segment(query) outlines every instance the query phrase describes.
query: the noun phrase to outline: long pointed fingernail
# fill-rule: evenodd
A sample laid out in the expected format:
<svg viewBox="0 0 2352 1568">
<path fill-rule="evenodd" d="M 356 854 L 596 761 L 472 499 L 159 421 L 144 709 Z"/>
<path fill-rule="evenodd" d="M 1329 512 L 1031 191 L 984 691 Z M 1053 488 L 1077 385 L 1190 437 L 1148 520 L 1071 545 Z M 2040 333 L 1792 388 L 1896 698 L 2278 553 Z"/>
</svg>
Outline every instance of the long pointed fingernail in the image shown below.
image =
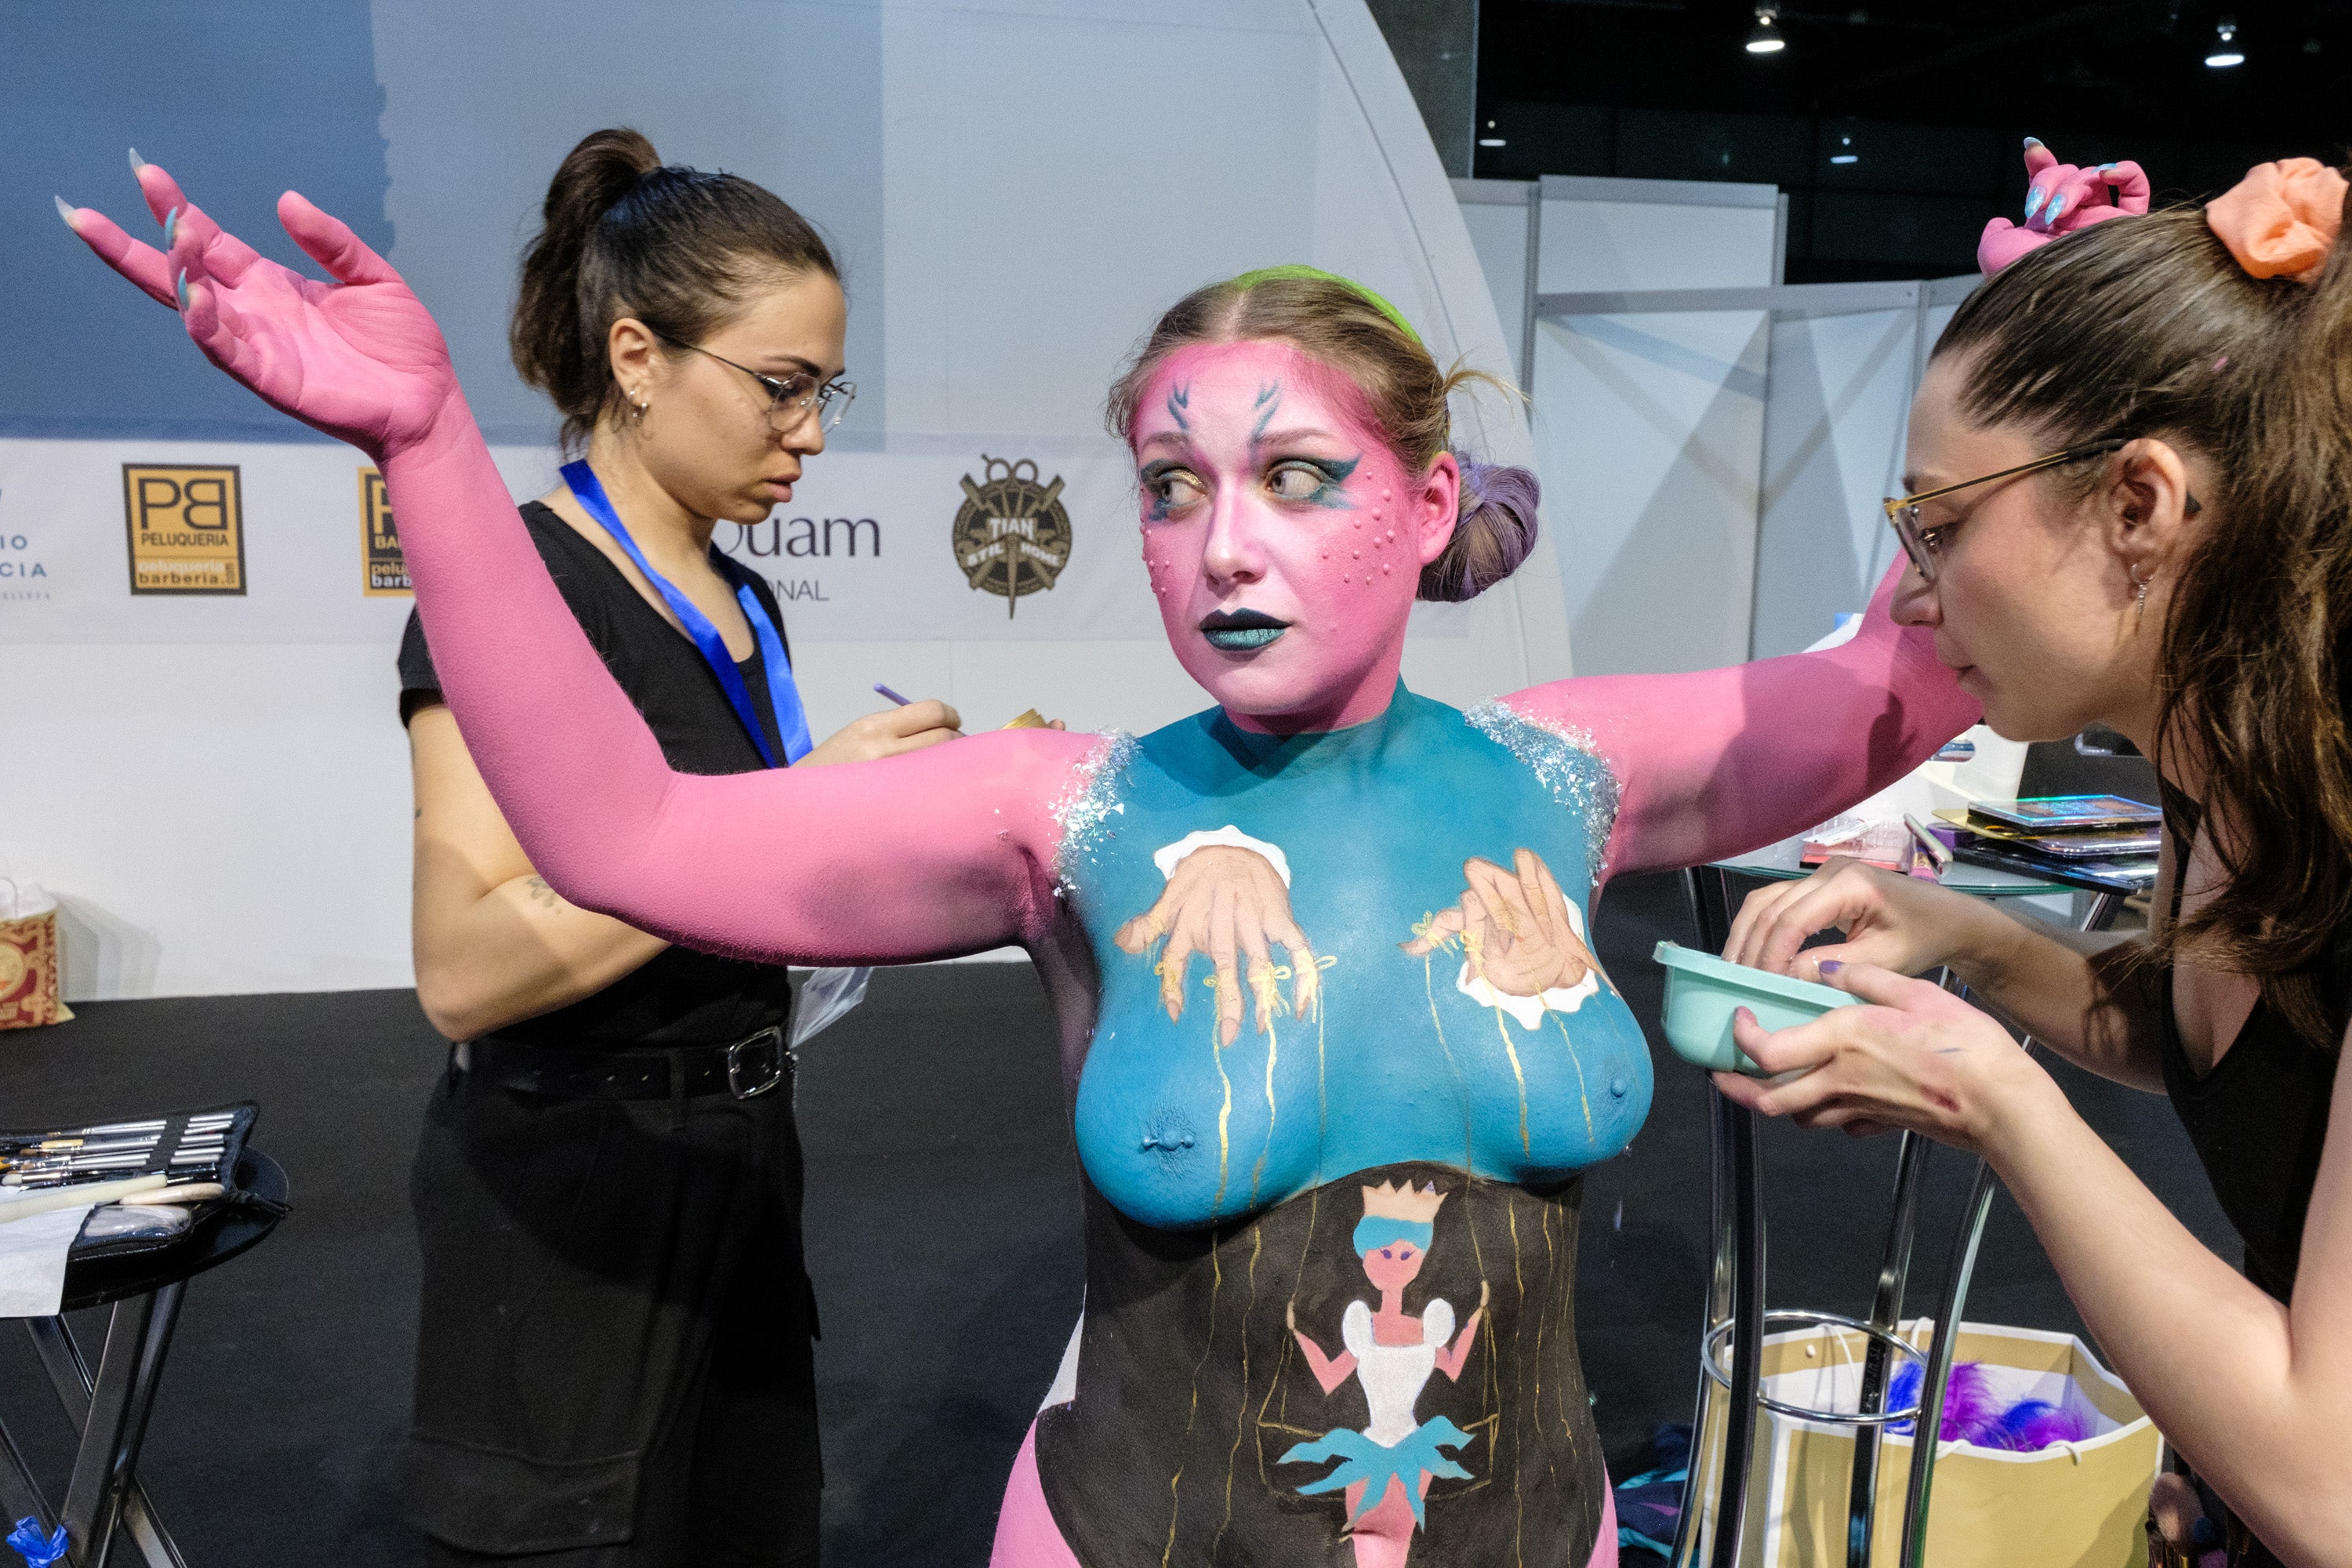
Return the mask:
<svg viewBox="0 0 2352 1568">
<path fill-rule="evenodd" d="M 189 293 L 186 272 L 184 268 L 178 275 L 175 287 L 175 292 L 179 309 L 184 311 L 189 307 Z"/>
<path fill-rule="evenodd" d="M 128 156 L 130 166 L 135 177 L 148 165 L 134 147 L 129 150 Z"/>
<path fill-rule="evenodd" d="M 2055 197 L 2051 203 L 2046 216 L 2046 221 L 2052 224 L 2055 224 L 2065 208 L 2069 199 L 2066 195 L 2062 195 Z"/>
<path fill-rule="evenodd" d="M 163 224 L 163 235 L 168 249 L 174 242 L 178 207 L 174 206 L 168 212 Z"/>
<path fill-rule="evenodd" d="M 2031 189 L 2024 206 L 2024 215 L 2029 220 L 2034 216 L 2047 197 L 2047 192 L 2041 187 L 2037 186 Z"/>
<path fill-rule="evenodd" d="M 2040 147 L 2043 145 L 2037 137 L 2028 135 L 2023 140 L 2023 146 L 2027 149 Z"/>
<path fill-rule="evenodd" d="M 60 196 L 53 197 L 58 212 L 68 228 L 78 233 L 75 220 L 76 209 Z"/>
</svg>

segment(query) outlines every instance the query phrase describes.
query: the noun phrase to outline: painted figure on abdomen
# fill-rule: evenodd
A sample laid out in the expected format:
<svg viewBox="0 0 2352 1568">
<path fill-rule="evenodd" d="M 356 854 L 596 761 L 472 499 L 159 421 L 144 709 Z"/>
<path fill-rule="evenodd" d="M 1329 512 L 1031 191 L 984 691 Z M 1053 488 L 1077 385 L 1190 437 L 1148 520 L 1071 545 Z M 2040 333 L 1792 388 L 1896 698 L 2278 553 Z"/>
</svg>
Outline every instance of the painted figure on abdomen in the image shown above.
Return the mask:
<svg viewBox="0 0 2352 1568">
<path fill-rule="evenodd" d="M 1533 476 L 1467 461 L 1450 449 L 1447 378 L 1394 306 L 1344 279 L 1285 268 L 1202 289 L 1166 314 L 1113 395 L 1113 423 L 1137 458 L 1142 552 L 1171 649 L 1216 705 L 1139 739 L 1027 730 L 976 736 L 881 763 L 709 778 L 675 774 L 552 587 L 467 412 L 437 330 L 394 270 L 335 221 L 289 195 L 280 215 L 337 284 L 306 281 L 229 237 L 150 164 L 139 175 L 154 214 L 174 214 L 167 258 L 80 208 L 68 220 L 99 254 L 182 317 L 205 353 L 277 405 L 365 450 L 384 472 L 447 701 L 530 860 L 567 900 L 675 941 L 745 958 L 817 964 L 908 962 L 1022 942 L 1053 998 L 1084 1180 L 1087 1290 L 1080 1326 L 1008 1484 L 994 1561 L 1021 1568 L 1402 1563 L 1584 1568 L 1615 1561 L 1608 1489 L 1576 1354 L 1573 1289 L 1581 1171 L 1624 1148 L 1649 1108 L 1648 1051 L 1586 938 L 1608 873 L 1694 863 L 1798 832 L 1910 768 L 1975 718 L 1921 627 L 1895 625 L 1892 579 L 1843 647 L 1718 671 L 1550 680 L 1465 712 L 1399 683 L 1412 601 L 1466 599 L 1509 573 L 1534 538 Z M 1366 1189 L 1439 1197 L 1415 1258 L 1359 1250 Z M 735 376 L 746 423 L 790 416 Z M 735 374 L 681 351 L 663 377 Z M 1353 1373 L 1328 1384 L 1334 1324 Z"/>
<path fill-rule="evenodd" d="M 1359 1568 L 1401 1568 L 1411 1530 L 1423 1520 L 1423 1499 L 1433 1478 L 1473 1479 L 1450 1455 L 1471 1442 L 1471 1435 L 1444 1415 L 1422 1423 L 1414 1414 L 1423 1388 L 1435 1372 L 1457 1382 L 1476 1335 L 1486 1293 L 1456 1338 L 1454 1309 L 1444 1298 L 1433 1298 L 1417 1317 L 1403 1311 L 1402 1290 L 1418 1276 L 1433 1236 L 1433 1218 L 1445 1195 L 1433 1185 L 1419 1191 L 1387 1184 L 1363 1188 L 1364 1215 L 1352 1237 L 1367 1278 L 1381 1294 L 1377 1311 L 1360 1300 L 1349 1304 L 1342 1322 L 1342 1353 L 1329 1357 L 1297 1326 L 1294 1307 L 1286 1320 L 1326 1394 L 1353 1377 L 1360 1385 L 1370 1416 L 1363 1429 L 1336 1428 L 1318 1440 L 1298 1444 L 1281 1457 L 1284 1464 L 1342 1463 L 1298 1490 L 1310 1495 L 1343 1489 L 1349 1525 L 1372 1515 L 1371 1525 L 1352 1535 Z"/>
</svg>

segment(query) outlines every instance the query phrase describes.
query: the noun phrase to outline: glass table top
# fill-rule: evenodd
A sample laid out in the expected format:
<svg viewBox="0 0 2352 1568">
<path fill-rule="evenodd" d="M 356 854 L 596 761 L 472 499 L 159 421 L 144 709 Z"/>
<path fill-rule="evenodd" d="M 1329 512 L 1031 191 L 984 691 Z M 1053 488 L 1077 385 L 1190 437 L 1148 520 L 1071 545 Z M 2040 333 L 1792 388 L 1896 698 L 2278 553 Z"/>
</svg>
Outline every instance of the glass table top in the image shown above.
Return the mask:
<svg viewBox="0 0 2352 1568">
<path fill-rule="evenodd" d="M 2070 885 L 1992 868 L 1974 866 L 1956 860 L 1941 871 L 1937 879 L 1944 887 L 1977 897 L 1998 898 L 2074 892 L 2076 889 Z M 1815 868 L 1801 865 L 1802 834 L 1749 853 L 1710 862 L 1716 868 L 1759 879 L 1792 879 L 1808 875 Z"/>
</svg>

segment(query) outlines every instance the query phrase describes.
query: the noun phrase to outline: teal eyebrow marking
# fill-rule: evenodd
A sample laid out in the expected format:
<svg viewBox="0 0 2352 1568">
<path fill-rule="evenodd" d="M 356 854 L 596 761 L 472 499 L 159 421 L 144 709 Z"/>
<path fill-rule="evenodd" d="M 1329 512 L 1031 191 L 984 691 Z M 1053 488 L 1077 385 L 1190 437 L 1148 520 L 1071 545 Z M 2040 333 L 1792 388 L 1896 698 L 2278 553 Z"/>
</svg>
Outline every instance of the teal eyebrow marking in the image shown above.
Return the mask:
<svg viewBox="0 0 2352 1568">
<path fill-rule="evenodd" d="M 1280 405 L 1281 384 L 1278 381 L 1263 385 L 1257 395 L 1255 405 L 1261 411 L 1253 430 L 1252 438 L 1254 444 L 1258 441 L 1270 420 Z"/>
<path fill-rule="evenodd" d="M 1181 430 L 1189 433 L 1189 424 L 1184 411 L 1189 407 L 1189 383 L 1171 388 L 1165 405 L 1168 413 Z"/>
</svg>

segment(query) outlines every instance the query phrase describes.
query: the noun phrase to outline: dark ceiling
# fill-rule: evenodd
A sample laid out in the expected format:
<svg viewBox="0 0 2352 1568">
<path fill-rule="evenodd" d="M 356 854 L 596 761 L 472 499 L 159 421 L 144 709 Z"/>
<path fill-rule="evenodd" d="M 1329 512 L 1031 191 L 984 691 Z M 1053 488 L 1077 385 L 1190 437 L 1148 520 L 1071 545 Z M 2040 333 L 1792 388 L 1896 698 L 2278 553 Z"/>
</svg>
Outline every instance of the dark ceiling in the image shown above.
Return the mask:
<svg viewBox="0 0 2352 1568">
<path fill-rule="evenodd" d="M 1778 16 L 1789 47 L 1774 56 L 1744 51 L 1755 8 L 1738 0 L 1481 0 L 1478 47 L 1479 135 L 1475 173 L 1507 179 L 1549 174 L 1742 180 L 1776 184 L 1790 195 L 1790 280 L 1965 271 L 1985 218 L 2022 201 L 2025 179 L 2019 151 L 2023 135 L 2038 135 L 2070 163 L 2138 158 L 2163 196 L 2197 196 L 2223 188 L 2254 161 L 2299 153 L 2342 161 L 2352 132 L 2352 0 L 2294 0 L 2251 5 L 2132 0 L 2054 6 L 1991 0 L 1936 5 L 1792 4 Z M 2221 70 L 2204 65 L 2221 21 L 2232 20 L 2245 63 Z"/>
</svg>

